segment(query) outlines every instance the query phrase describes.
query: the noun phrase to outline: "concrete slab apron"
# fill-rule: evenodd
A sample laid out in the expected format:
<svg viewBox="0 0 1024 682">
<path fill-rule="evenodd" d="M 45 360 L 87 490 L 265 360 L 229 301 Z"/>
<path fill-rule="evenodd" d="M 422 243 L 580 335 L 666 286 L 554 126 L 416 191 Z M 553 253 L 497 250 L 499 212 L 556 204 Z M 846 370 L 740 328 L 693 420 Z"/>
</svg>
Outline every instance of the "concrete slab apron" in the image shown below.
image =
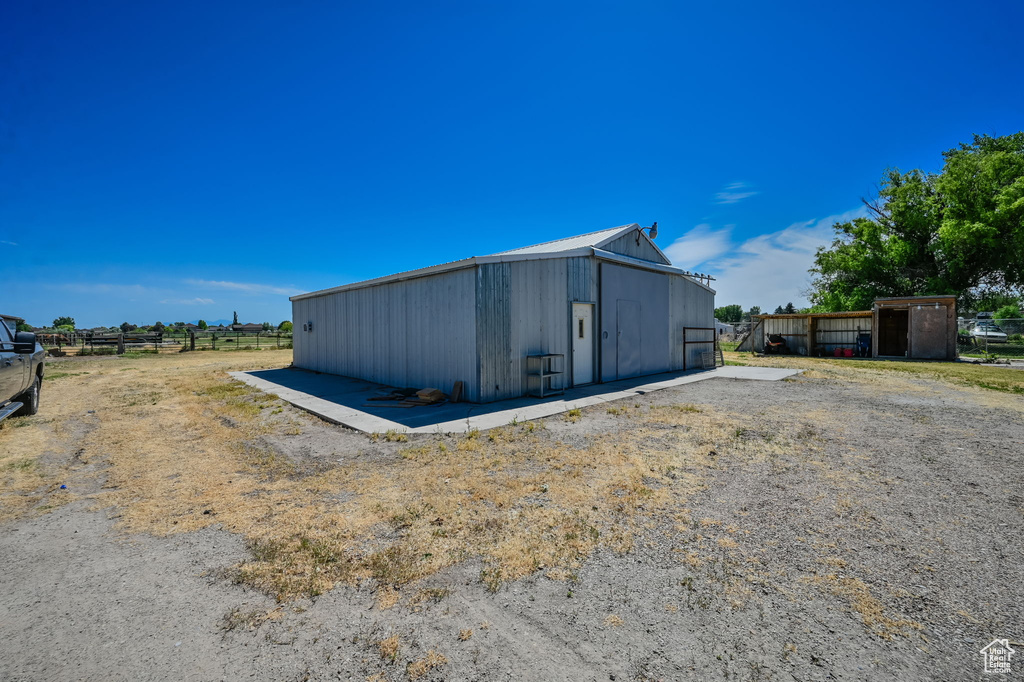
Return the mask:
<svg viewBox="0 0 1024 682">
<path fill-rule="evenodd" d="M 368 398 L 383 391 L 385 386 L 350 378 L 291 369 L 228 373 L 233 377 L 255 388 L 278 397 L 325 420 L 367 433 L 394 431 L 409 433 L 465 433 L 473 429 L 486 430 L 518 421 L 540 419 L 575 409 L 632 397 L 649 392 L 715 378 L 776 381 L 797 374 L 802 370 L 744 366 L 727 366 L 711 370 L 670 373 L 569 389 L 561 396 L 544 399 L 522 398 L 481 405 L 466 403 L 449 403 L 405 409 L 365 404 Z M 382 413 L 396 413 L 392 419 Z"/>
</svg>

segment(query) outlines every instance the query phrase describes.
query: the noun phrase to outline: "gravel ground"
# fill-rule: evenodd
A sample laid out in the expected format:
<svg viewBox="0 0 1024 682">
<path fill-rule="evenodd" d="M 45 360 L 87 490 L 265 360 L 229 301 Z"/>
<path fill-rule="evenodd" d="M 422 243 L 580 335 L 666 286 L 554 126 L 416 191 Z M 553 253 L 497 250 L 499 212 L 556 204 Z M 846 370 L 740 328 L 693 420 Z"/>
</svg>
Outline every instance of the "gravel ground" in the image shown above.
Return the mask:
<svg viewBox="0 0 1024 682">
<path fill-rule="evenodd" d="M 421 602 L 380 610 L 368 588 L 340 587 L 319 597 L 281 604 L 230 581 L 227 569 L 247 556 L 239 536 L 214 528 L 162 538 L 122 534 L 115 528 L 117 509 L 92 509 L 86 499 L 0 527 L 0 680 L 319 680 L 323 679 L 580 680 L 985 680 L 979 649 L 995 638 L 1024 639 L 1024 552 L 1019 534 L 1024 506 L 1024 414 L 1011 396 L 908 378 L 870 383 L 811 377 L 781 382 L 712 380 L 640 396 L 639 405 L 694 403 L 745 416 L 742 437 L 766 438 L 781 428 L 804 428 L 809 447 L 762 461 L 722 462 L 687 502 L 692 524 L 649 524 L 626 555 L 600 550 L 566 582 L 535 575 L 489 592 L 480 581 L 480 564 L 469 560 L 423 581 Z M 325 424 L 287 441 L 296 459 L 367 448 L 366 438 Z M 551 437 L 570 439 L 617 428 L 621 422 L 602 407 L 585 410 L 579 422 L 549 421 Z M 393 660 L 383 656 L 377 643 L 397 634 L 399 646 Z"/>
</svg>

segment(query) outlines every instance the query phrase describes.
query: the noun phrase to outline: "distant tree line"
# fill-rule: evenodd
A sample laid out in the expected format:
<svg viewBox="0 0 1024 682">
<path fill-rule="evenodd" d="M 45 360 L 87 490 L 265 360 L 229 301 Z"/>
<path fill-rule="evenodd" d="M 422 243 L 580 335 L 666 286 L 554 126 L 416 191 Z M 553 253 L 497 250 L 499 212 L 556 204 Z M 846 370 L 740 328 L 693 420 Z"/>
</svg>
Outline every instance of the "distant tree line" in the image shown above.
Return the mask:
<svg viewBox="0 0 1024 682">
<path fill-rule="evenodd" d="M 737 324 L 751 321 L 752 316 L 761 315 L 763 310 L 758 306 L 753 306 L 745 312 L 740 304 L 731 304 L 714 309 L 714 317 L 720 322 L 731 324 Z M 774 310 L 773 314 L 789 314 L 810 312 L 812 308 L 796 308 L 792 302 L 788 302 L 785 306 L 780 305 Z"/>
</svg>

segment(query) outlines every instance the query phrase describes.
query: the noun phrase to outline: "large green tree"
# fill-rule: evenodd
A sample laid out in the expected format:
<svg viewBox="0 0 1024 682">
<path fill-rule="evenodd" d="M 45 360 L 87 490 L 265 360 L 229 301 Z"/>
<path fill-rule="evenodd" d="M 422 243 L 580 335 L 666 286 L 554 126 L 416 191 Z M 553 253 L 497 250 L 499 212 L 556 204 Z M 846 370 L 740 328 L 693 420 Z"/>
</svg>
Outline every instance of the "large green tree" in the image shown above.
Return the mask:
<svg viewBox="0 0 1024 682">
<path fill-rule="evenodd" d="M 54 319 L 53 324 L 54 327 L 70 327 L 73 329 L 75 326 L 75 321 L 73 317 L 67 316 L 62 316 Z"/>
<path fill-rule="evenodd" d="M 742 307 L 738 304 L 733 304 L 714 309 L 714 317 L 721 322 L 729 324 L 739 323 L 743 315 Z"/>
<path fill-rule="evenodd" d="M 969 306 L 983 296 L 1024 292 L 1024 132 L 1002 137 L 975 136 L 973 142 L 945 152 L 943 170 L 936 175 L 917 170 L 903 173 L 893 168 L 883 177 L 878 199 L 867 203 L 870 216 L 835 225 L 836 239 L 816 254 L 810 298 L 816 309 L 828 311 L 868 309 L 877 297 L 937 294 L 955 294 L 960 304 Z"/>
</svg>

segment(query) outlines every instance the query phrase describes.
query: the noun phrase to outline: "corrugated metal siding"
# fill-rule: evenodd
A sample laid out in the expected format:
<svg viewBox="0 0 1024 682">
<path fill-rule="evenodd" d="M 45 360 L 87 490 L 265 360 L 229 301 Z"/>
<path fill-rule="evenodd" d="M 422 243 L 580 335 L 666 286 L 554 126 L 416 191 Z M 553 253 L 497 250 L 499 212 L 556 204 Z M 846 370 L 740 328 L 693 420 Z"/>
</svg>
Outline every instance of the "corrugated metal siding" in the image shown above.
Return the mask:
<svg viewBox="0 0 1024 682">
<path fill-rule="evenodd" d="M 762 350 L 764 345 L 765 334 L 777 334 L 783 336 L 792 353 L 798 353 L 807 354 L 807 318 L 766 318 L 759 333 L 760 338 L 755 340 L 755 344 L 759 343 Z"/>
<path fill-rule="evenodd" d="M 631 373 L 637 376 L 667 371 L 670 365 L 670 336 L 671 322 L 669 286 L 672 275 L 602 262 L 600 266 L 601 277 L 599 334 L 600 342 L 600 376 L 602 381 L 611 381 L 622 375 L 618 367 L 618 300 L 633 301 L 640 304 L 639 350 L 640 354 L 639 371 Z"/>
<path fill-rule="evenodd" d="M 533 354 L 558 353 L 564 354 L 566 366 L 570 362 L 569 333 L 568 259 L 510 262 L 510 355 L 513 365 L 513 379 L 496 394 L 497 399 L 522 396 L 527 392 L 526 368 L 526 356 Z M 481 366 L 487 361 L 495 361 L 481 356 Z"/>
<path fill-rule="evenodd" d="M 513 356 L 511 345 L 511 313 L 510 300 L 511 264 L 507 263 L 483 264 L 477 268 L 476 326 L 479 397 L 480 402 L 489 402 L 498 399 L 519 384 L 519 364 Z"/>
<path fill-rule="evenodd" d="M 602 248 L 605 250 L 624 255 L 667 265 L 672 264 L 666 259 L 649 243 L 647 239 L 642 237 L 637 244 L 636 231 L 633 231 L 621 237 L 610 242 Z"/>
<path fill-rule="evenodd" d="M 816 325 L 818 330 L 817 337 L 817 347 L 823 349 L 827 354 L 831 354 L 835 347 L 853 347 L 857 344 L 858 328 L 863 332 L 871 332 L 872 326 L 872 318 L 867 316 L 862 318 L 818 318 Z"/>
<path fill-rule="evenodd" d="M 297 367 L 358 378 L 397 386 L 436 387 L 448 393 L 454 380 L 464 380 L 467 400 L 478 401 L 476 334 L 476 284 L 475 267 L 418 279 L 347 291 L 293 302 L 293 318 L 296 322 L 294 361 Z M 311 321 L 315 324 L 313 333 L 301 331 L 303 324 Z"/>
<path fill-rule="evenodd" d="M 568 291 L 569 301 L 586 302 L 597 302 L 597 282 L 594 274 L 596 270 L 596 259 L 587 257 L 566 258 L 568 281 Z"/>
<path fill-rule="evenodd" d="M 855 347 L 859 326 L 861 332 L 871 332 L 871 317 L 820 317 L 815 320 L 818 331 L 816 335 L 816 347 L 821 349 L 827 354 L 831 354 L 836 347 Z M 810 354 L 809 341 L 809 318 L 783 317 L 777 318 L 769 317 L 764 319 L 756 334 L 752 339 L 754 351 L 763 352 L 766 334 L 777 334 L 784 337 L 792 354 L 806 355 Z"/>
<path fill-rule="evenodd" d="M 484 402 L 522 396 L 527 392 L 526 355 L 545 353 L 564 353 L 567 370 L 571 364 L 569 329 L 571 301 L 599 301 L 598 264 L 595 258 L 582 257 L 484 264 L 474 268 L 293 301 L 295 366 L 401 386 L 436 386 L 447 392 L 454 380 L 464 380 L 467 401 Z M 645 374 L 683 368 L 682 327 L 713 327 L 714 294 L 685 277 L 607 264 L 601 266 L 627 273 L 620 295 L 642 302 L 645 330 L 661 339 L 644 356 Z M 702 346 L 689 346 L 687 366 L 699 367 Z M 302 323 L 314 322 L 314 333 L 301 332 Z M 648 326 L 649 316 L 659 309 L 661 320 Z M 608 347 L 614 372 L 614 343 Z M 598 304 L 597 315 L 609 314 Z M 614 311 L 610 322 L 614 331 Z M 595 351 L 601 355 L 603 343 Z M 658 292 L 665 282 L 664 294 Z"/>
<path fill-rule="evenodd" d="M 710 344 L 692 344 L 685 347 L 685 364 L 684 360 L 683 329 L 688 328 L 714 327 L 714 294 L 686 277 L 672 275 L 670 279 L 669 295 L 670 309 L 670 338 L 671 370 L 691 369 L 701 367 L 701 353 L 714 347 Z M 713 332 L 692 332 L 686 337 L 691 340 L 713 339 Z"/>
</svg>

